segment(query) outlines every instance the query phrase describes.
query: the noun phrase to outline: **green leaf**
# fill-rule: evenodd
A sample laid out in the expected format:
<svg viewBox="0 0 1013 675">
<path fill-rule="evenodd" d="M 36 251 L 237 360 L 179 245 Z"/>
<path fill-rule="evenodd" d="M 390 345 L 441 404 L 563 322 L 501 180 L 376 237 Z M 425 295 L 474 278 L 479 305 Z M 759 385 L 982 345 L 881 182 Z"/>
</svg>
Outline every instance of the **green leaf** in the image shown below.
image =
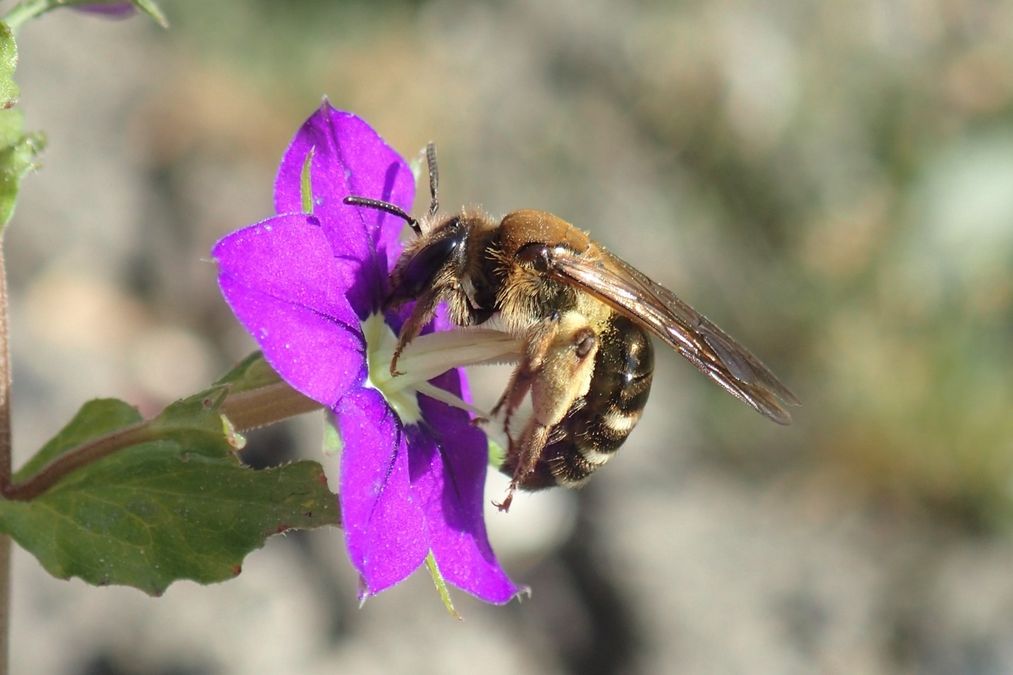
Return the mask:
<svg viewBox="0 0 1013 675">
<path fill-rule="evenodd" d="M 215 386 L 228 386 L 230 395 L 252 390 L 278 383 L 282 380 L 266 361 L 260 351 L 252 353 L 241 361 L 231 370 L 215 382 Z"/>
<path fill-rule="evenodd" d="M 23 120 L 21 112 L 12 108 L 18 101 L 19 91 L 13 77 L 17 62 L 17 51 L 12 32 L 6 24 L 0 22 L 0 234 L 9 221 L 14 209 L 22 177 L 35 166 L 35 159 L 44 145 L 44 138 L 39 134 L 24 134 L 23 129 Z"/>
<path fill-rule="evenodd" d="M 0 109 L 8 109 L 17 103 L 19 96 L 19 89 L 13 78 L 18 58 L 16 44 L 12 30 L 4 23 L 0 23 Z"/>
<path fill-rule="evenodd" d="M 0 528 L 37 557 L 46 570 L 58 578 L 79 577 L 90 584 L 125 584 L 157 596 L 176 579 L 190 579 L 204 584 L 230 579 L 239 573 L 244 555 L 262 545 L 268 536 L 294 528 L 308 528 L 339 524 L 336 496 L 328 490 L 321 466 L 314 462 L 300 462 L 258 472 L 242 465 L 233 452 L 233 442 L 226 434 L 218 411 L 225 388 L 215 388 L 174 404 L 149 423 L 137 425 L 137 413 L 124 402 L 105 400 L 88 402 L 75 417 L 17 476 L 29 477 L 43 465 L 81 445 L 123 430 L 141 428 L 143 440 L 70 473 L 46 491 L 29 501 L 0 500 Z"/>
<path fill-rule="evenodd" d="M 198 444 L 207 437 L 224 441 L 230 453 L 234 447 L 225 435 L 220 413 L 217 411 L 228 392 L 227 387 L 214 386 L 207 390 L 173 403 L 149 423 L 150 431 L 158 437 L 169 436 L 182 441 L 191 440 L 195 442 L 195 448 L 204 447 Z"/>
<path fill-rule="evenodd" d="M 35 159 L 45 145 L 45 138 L 40 134 L 34 133 L 21 135 L 22 119 L 20 111 L 12 109 L 0 110 L 0 141 L 15 136 L 14 142 L 0 146 L 0 235 L 10 219 L 15 208 L 21 180 L 28 172 L 36 167 Z"/>
</svg>

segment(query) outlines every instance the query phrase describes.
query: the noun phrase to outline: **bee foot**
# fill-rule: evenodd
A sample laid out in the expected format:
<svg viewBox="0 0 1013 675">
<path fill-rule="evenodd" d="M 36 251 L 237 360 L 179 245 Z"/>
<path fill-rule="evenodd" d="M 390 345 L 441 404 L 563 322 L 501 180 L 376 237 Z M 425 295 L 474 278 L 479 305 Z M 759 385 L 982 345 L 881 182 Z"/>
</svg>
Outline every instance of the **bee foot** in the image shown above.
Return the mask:
<svg viewBox="0 0 1013 675">
<path fill-rule="evenodd" d="M 512 502 L 513 496 L 513 488 L 510 488 L 505 498 L 500 502 L 492 501 L 493 505 L 496 506 L 499 511 L 504 513 L 508 512 Z"/>
</svg>

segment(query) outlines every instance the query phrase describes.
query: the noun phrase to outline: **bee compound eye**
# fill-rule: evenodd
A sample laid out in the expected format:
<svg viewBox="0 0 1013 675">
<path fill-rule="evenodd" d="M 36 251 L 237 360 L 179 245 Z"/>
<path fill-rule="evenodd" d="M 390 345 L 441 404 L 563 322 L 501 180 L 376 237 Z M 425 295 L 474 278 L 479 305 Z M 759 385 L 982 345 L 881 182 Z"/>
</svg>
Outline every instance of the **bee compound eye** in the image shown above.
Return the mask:
<svg viewBox="0 0 1013 675">
<path fill-rule="evenodd" d="M 402 270 L 399 287 L 394 292 L 395 297 L 407 299 L 416 297 L 431 284 L 436 276 L 449 262 L 453 260 L 464 243 L 463 238 L 457 234 L 439 239 L 419 250 L 408 262 Z"/>
</svg>

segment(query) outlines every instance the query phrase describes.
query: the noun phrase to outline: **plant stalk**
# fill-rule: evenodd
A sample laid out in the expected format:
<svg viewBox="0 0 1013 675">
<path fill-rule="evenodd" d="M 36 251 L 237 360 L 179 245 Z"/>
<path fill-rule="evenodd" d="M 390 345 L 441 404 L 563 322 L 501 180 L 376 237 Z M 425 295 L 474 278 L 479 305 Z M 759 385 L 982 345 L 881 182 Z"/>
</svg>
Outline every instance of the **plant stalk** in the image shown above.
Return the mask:
<svg viewBox="0 0 1013 675">
<path fill-rule="evenodd" d="M 11 381 L 8 323 L 8 305 L 5 260 L 2 233 L 0 233 L 0 489 L 6 489 L 10 484 L 12 463 L 11 420 L 10 403 Z M 11 597 L 10 564 L 11 548 L 9 535 L 0 534 L 0 675 L 6 675 L 8 671 L 9 657 L 10 608 Z"/>
<path fill-rule="evenodd" d="M 11 500 L 26 501 L 39 496 L 73 471 L 106 457 L 122 449 L 159 438 L 159 431 L 152 426 L 156 418 L 137 423 L 91 440 L 57 457 L 22 483 L 8 483 L 3 486 L 3 497 Z M 227 417 L 235 430 L 240 432 L 279 422 L 285 419 L 321 408 L 320 404 L 296 392 L 282 382 L 227 396 L 219 411 Z"/>
</svg>

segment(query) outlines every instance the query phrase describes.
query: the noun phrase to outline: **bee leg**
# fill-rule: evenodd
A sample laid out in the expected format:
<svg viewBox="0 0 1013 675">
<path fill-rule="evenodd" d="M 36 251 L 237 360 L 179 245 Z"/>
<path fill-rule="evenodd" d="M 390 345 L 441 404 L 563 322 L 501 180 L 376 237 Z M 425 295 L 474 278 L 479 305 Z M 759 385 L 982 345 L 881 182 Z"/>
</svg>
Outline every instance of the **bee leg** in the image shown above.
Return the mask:
<svg viewBox="0 0 1013 675">
<path fill-rule="evenodd" d="M 558 330 L 558 316 L 531 327 L 525 338 L 525 353 L 522 361 L 514 370 L 503 394 L 491 412 L 494 417 L 505 407 L 503 426 L 504 432 L 510 437 L 510 424 L 512 416 L 530 390 L 545 357 Z"/>
<path fill-rule="evenodd" d="M 500 502 L 492 501 L 493 505 L 496 506 L 499 511 L 504 512 L 508 512 L 513 498 L 514 489 L 512 485 L 509 489 L 506 497 Z"/>
<path fill-rule="evenodd" d="M 508 437 L 510 436 L 509 429 L 512 416 L 530 389 L 533 374 L 523 362 L 514 371 L 502 396 L 491 411 L 492 416 L 498 416 L 501 410 L 505 408 L 503 423 L 503 428 Z"/>
<path fill-rule="evenodd" d="M 434 291 L 425 293 L 419 297 L 409 317 L 402 325 L 390 365 L 391 376 L 398 376 L 404 374 L 397 370 L 397 363 L 402 352 L 408 345 L 434 317 L 436 308 L 441 298 L 439 293 Z"/>
<path fill-rule="evenodd" d="M 507 495 L 501 504 L 496 504 L 500 511 L 507 511 L 512 501 L 514 492 L 523 484 L 525 480 L 534 470 L 546 444 L 551 427 L 539 424 L 535 419 L 531 419 L 525 429 L 520 444 L 519 457 L 515 467 L 513 477 L 509 485 Z M 510 452 L 513 454 L 513 447 Z"/>
<path fill-rule="evenodd" d="M 518 448 L 511 446 L 508 456 L 513 467 L 513 473 L 506 500 L 500 505 L 501 510 L 508 508 L 516 489 L 525 485 L 529 477 L 535 470 L 553 428 L 562 421 L 575 402 L 586 394 L 590 386 L 600 339 L 578 312 L 569 312 L 538 340 L 530 343 L 525 365 L 530 366 L 532 372 L 530 386 L 533 413 L 524 430 Z"/>
</svg>

